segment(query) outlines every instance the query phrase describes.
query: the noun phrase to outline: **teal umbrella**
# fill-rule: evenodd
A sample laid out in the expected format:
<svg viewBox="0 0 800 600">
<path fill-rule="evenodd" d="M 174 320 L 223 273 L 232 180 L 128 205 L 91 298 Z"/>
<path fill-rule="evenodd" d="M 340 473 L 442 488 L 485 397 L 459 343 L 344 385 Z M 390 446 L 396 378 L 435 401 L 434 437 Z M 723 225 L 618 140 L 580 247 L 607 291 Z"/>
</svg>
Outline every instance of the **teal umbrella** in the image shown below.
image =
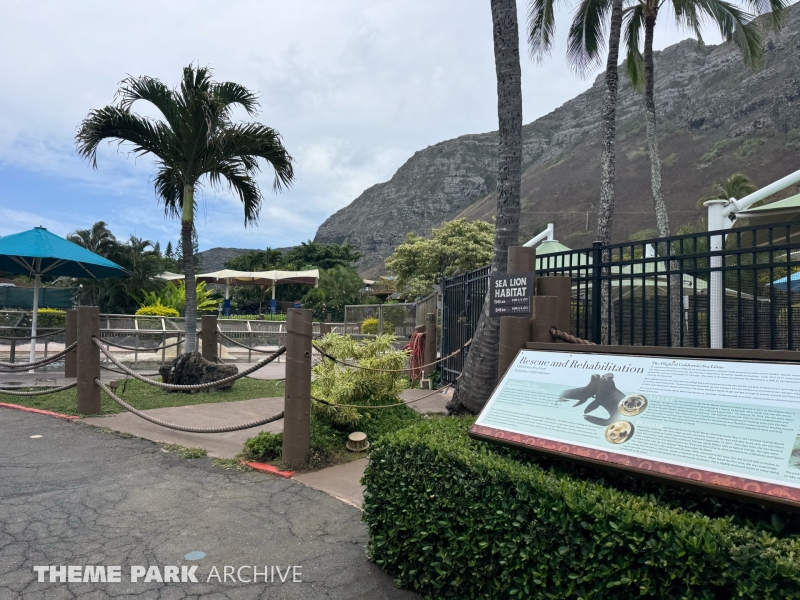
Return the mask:
<svg viewBox="0 0 800 600">
<path fill-rule="evenodd" d="M 35 341 L 38 316 L 39 289 L 42 275 L 57 277 L 63 276 L 98 279 L 102 278 L 128 276 L 128 272 L 115 263 L 80 246 L 51 233 L 41 226 L 31 230 L 6 236 L 0 238 L 0 271 L 28 275 L 34 278 L 34 291 L 31 336 L 30 362 L 35 361 Z"/>
</svg>

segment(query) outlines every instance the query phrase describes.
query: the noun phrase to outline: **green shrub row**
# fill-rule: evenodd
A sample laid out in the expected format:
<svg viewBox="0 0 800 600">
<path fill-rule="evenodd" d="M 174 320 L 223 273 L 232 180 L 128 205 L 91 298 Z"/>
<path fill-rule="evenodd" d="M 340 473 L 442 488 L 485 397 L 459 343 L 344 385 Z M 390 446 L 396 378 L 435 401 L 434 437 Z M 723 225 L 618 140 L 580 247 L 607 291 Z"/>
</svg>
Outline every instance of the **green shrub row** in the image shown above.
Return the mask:
<svg viewBox="0 0 800 600">
<path fill-rule="evenodd" d="M 158 316 L 167 317 L 179 317 L 180 313 L 175 309 L 171 307 L 158 304 L 143 306 L 138 309 L 135 314 L 140 315 Z"/>
<path fill-rule="evenodd" d="M 745 505 L 670 486 L 536 456 L 469 439 L 466 432 L 471 420 L 431 419 L 386 436 L 373 447 L 363 481 L 366 486 L 364 519 L 369 526 L 369 556 L 403 586 L 433 598 L 473 598 L 598 599 L 657 598 L 661 599 L 800 598 L 800 542 L 784 525 L 796 517 L 755 510 L 784 533 L 776 534 L 733 515 L 750 510 Z"/>
</svg>

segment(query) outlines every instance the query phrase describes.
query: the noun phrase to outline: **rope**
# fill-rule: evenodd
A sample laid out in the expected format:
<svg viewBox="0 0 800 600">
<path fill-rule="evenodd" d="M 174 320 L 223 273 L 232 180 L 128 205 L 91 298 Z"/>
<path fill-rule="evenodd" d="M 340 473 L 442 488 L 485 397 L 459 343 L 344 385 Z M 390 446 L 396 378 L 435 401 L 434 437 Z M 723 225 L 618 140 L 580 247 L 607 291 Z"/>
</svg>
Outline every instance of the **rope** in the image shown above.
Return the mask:
<svg viewBox="0 0 800 600">
<path fill-rule="evenodd" d="M 38 396 L 55 393 L 73 388 L 77 386 L 77 382 L 74 382 L 60 387 L 50 388 L 40 391 L 28 391 L 30 392 L 15 391 L 0 389 L 0 394 L 15 396 L 24 396 L 28 397 L 33 396 Z"/>
<path fill-rule="evenodd" d="M 569 343 L 585 345 L 595 345 L 594 343 L 562 331 L 554 326 L 550 328 L 550 333 L 552 337 Z"/>
<path fill-rule="evenodd" d="M 236 345 L 254 352 L 268 354 L 273 351 L 267 350 L 263 350 L 248 346 L 244 344 L 239 342 L 228 336 L 221 331 L 216 332 L 225 339 Z"/>
<path fill-rule="evenodd" d="M 108 340 L 103 338 L 100 338 L 102 342 L 110 346 L 112 346 L 126 350 L 136 352 L 151 352 L 169 348 L 180 345 L 185 343 L 184 341 L 180 340 L 174 343 L 168 345 L 160 346 L 160 345 L 154 348 L 134 347 L 125 346 Z"/>
<path fill-rule="evenodd" d="M 402 401 L 398 403 L 385 405 L 354 405 L 333 403 L 323 399 L 312 396 L 310 397 L 314 400 L 330 406 L 342 408 L 371 409 L 376 409 L 389 408 L 398 406 L 411 404 L 422 400 L 434 395 L 442 392 L 455 385 L 460 377 L 460 375 L 455 381 L 439 389 L 432 391 L 431 393 L 416 399 L 408 401 Z"/>
<path fill-rule="evenodd" d="M 101 369 L 107 370 L 107 371 L 123 375 L 127 375 L 125 372 L 120 370 L 111 368 L 106 366 L 101 363 L 100 365 Z M 143 376 L 149 377 L 160 376 L 160 373 L 142 373 Z"/>
<path fill-rule="evenodd" d="M 344 366 L 348 367 L 377 372 L 392 373 L 403 373 L 409 370 L 408 368 L 402 369 L 384 369 L 368 367 L 345 362 L 332 356 L 315 344 L 313 344 L 313 348 L 317 350 L 322 356 Z M 417 368 L 422 369 L 432 366 L 449 359 L 460 353 L 473 342 L 471 338 L 460 348 L 448 355 L 428 364 L 418 366 Z"/>
<path fill-rule="evenodd" d="M 120 398 L 103 383 L 99 379 L 95 379 L 95 383 L 115 402 L 130 412 L 143 419 L 160 426 L 179 431 L 194 433 L 224 433 L 238 431 L 252 428 L 267 424 L 278 420 L 284 418 L 284 412 L 282 411 L 272 416 L 240 425 L 209 428 L 189 427 L 173 424 L 153 417 L 133 407 Z"/>
<path fill-rule="evenodd" d="M 62 351 L 51 356 L 37 361 L 25 363 L 12 363 L 0 362 L 0 367 L 10 369 L 16 370 L 29 369 L 38 366 L 49 364 L 58 360 L 77 347 L 77 342 L 73 342 Z"/>
<path fill-rule="evenodd" d="M 164 383 L 142 376 L 126 366 L 111 355 L 107 349 L 102 346 L 102 341 L 97 338 L 93 338 L 94 343 L 98 346 L 102 353 L 116 366 L 129 375 L 143 382 L 163 389 L 181 391 L 194 391 L 215 388 L 238 379 L 244 377 L 268 364 L 286 352 L 286 347 L 283 346 L 270 356 L 263 359 L 249 368 L 234 375 L 218 380 L 204 384 L 182 385 Z"/>
<path fill-rule="evenodd" d="M 67 330 L 64 329 L 60 329 L 55 331 L 35 336 L 19 337 L 14 337 L 0 336 L 0 340 L 8 340 L 12 341 L 27 340 L 31 340 L 49 337 L 63 333 Z"/>
</svg>

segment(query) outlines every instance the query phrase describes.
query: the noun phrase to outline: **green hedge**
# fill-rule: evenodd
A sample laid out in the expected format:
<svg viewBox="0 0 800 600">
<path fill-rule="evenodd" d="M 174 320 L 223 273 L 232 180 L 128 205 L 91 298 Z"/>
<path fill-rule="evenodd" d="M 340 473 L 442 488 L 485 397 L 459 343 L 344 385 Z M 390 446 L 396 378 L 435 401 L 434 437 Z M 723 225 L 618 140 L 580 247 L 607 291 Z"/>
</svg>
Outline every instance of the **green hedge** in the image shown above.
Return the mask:
<svg viewBox="0 0 800 600">
<path fill-rule="evenodd" d="M 369 556 L 403 586 L 434 598 L 483 598 L 590 599 L 655 598 L 663 599 L 800 598 L 800 538 L 795 537 L 798 517 L 724 500 L 705 494 L 524 453 L 467 438 L 468 420 L 439 418 L 414 425 L 382 439 L 373 448 L 363 482 L 366 486 L 364 519 L 369 526 Z M 770 527 L 783 530 L 780 535 L 769 531 Z"/>
</svg>

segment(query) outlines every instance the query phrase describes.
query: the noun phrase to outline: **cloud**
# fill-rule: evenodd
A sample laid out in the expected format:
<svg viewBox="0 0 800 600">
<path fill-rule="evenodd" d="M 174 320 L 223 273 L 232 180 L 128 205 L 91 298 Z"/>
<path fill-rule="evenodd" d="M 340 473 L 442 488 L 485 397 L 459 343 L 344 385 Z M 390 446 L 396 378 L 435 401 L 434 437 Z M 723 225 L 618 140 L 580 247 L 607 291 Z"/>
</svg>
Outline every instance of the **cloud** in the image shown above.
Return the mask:
<svg viewBox="0 0 800 600">
<path fill-rule="evenodd" d="M 496 129 L 496 90 L 489 4 L 482 0 L 356 0 L 292 2 L 183 0 L 124 3 L 91 0 L 73 4 L 53 0 L 36 3 L 5 3 L 0 28 L 0 76 L 6 92 L 0 96 L 0 205 L 27 207 L 2 225 L 6 228 L 36 221 L 36 214 L 58 215 L 53 223 L 85 228 L 95 220 L 106 220 L 119 237 L 132 233 L 164 242 L 177 238 L 178 223 L 165 220 L 152 192 L 152 160 L 134 159 L 115 146 L 100 148 L 97 171 L 90 168 L 74 152 L 73 138 L 78 125 L 90 110 L 111 103 L 119 81 L 127 75 L 148 74 L 174 86 L 189 61 L 214 67 L 216 79 L 237 81 L 259 92 L 261 105 L 259 120 L 279 130 L 296 161 L 297 184 L 284 194 L 274 195 L 268 167 L 259 179 L 265 198 L 259 226 L 245 229 L 238 200 L 226 190 L 203 189 L 198 224 L 200 246 L 286 246 L 313 237 L 320 222 L 374 184 L 386 180 L 417 150 L 449 138 Z M 569 11 L 559 13 L 558 44 L 542 66 L 531 65 L 522 46 L 524 119 L 526 123 L 552 110 L 591 85 L 571 73 L 563 60 Z M 659 25 L 659 48 L 684 37 L 667 23 Z M 526 2 L 519 2 L 522 25 Z M 155 116 L 153 109 L 137 108 Z"/>
</svg>

